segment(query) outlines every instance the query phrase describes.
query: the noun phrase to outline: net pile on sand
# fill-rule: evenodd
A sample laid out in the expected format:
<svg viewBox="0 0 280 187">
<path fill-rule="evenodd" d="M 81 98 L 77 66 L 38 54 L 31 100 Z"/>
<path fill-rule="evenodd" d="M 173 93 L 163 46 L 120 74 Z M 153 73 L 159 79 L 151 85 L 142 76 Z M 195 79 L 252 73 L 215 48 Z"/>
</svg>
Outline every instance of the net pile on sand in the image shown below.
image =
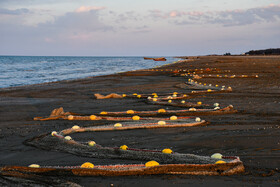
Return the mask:
<svg viewBox="0 0 280 187">
<path fill-rule="evenodd" d="M 147 99 L 147 103 L 150 104 L 159 105 L 172 106 L 176 107 L 191 108 L 195 107 L 196 108 L 204 108 L 210 105 L 206 104 L 202 104 L 202 102 L 192 103 L 194 102 L 187 102 L 183 99 L 177 99 L 177 95 L 175 96 L 170 96 L 166 98 L 162 99 L 162 98 L 155 99 L 150 97 Z"/>
<path fill-rule="evenodd" d="M 90 127 L 82 128 L 78 126 L 73 126 L 72 128 L 63 130 L 59 133 L 55 132 L 48 134 L 43 135 L 27 140 L 25 143 L 36 147 L 44 149 L 62 151 L 82 156 L 102 158 L 119 158 L 137 160 L 156 160 L 162 163 L 174 163 L 181 162 L 186 163 L 188 160 L 188 158 L 192 160 L 197 157 L 196 163 L 209 163 L 208 157 L 200 157 L 195 155 L 173 154 L 165 154 L 160 150 L 146 150 L 126 148 L 127 149 L 121 149 L 118 147 L 104 147 L 100 145 L 90 141 L 86 142 L 79 142 L 72 139 L 69 135 L 74 133 L 102 131 L 123 130 L 135 129 L 152 128 L 163 128 L 186 127 L 190 126 L 203 125 L 207 124 L 207 122 L 196 118 L 196 119 L 189 122 L 182 121 L 170 122 L 161 121 L 157 122 L 153 121 L 148 121 L 150 122 L 144 124 L 139 122 L 129 122 L 120 124 L 120 123 L 108 125 Z"/>
<path fill-rule="evenodd" d="M 43 135 L 28 140 L 24 143 L 43 149 L 61 151 L 85 157 L 103 158 L 110 159 L 125 159 L 132 160 L 149 161 L 148 164 L 126 165 L 93 166 L 89 169 L 79 167 L 53 167 L 47 166 L 38 168 L 16 167 L 15 169 L 43 174 L 48 172 L 59 173 L 62 175 L 70 173 L 74 175 L 84 176 L 101 175 L 111 176 L 124 175 L 136 175 L 159 174 L 181 174 L 204 175 L 229 175 L 239 173 L 244 171 L 244 166 L 238 157 L 226 157 L 222 155 L 218 157 L 202 156 L 191 154 L 183 154 L 174 152 L 170 149 L 158 150 L 128 148 L 125 144 L 119 147 L 104 147 L 92 141 L 84 142 L 75 141 L 68 135 L 75 133 L 100 131 L 113 130 L 126 130 L 127 127 L 134 127 L 155 125 L 164 127 L 166 125 L 161 125 L 153 123 L 143 124 L 139 124 L 137 121 L 132 123 L 125 123 L 120 126 L 112 125 L 108 125 L 96 127 L 90 127 L 84 128 L 77 126 L 73 126 L 72 128 L 63 130 L 58 133 L 54 131 L 51 133 Z M 185 124 L 182 122 L 177 122 L 172 125 Z M 10 170 L 11 168 L 7 167 L 1 170 Z"/>
<path fill-rule="evenodd" d="M 180 116 L 193 116 L 212 115 L 219 115 L 236 113 L 238 111 L 234 109 L 232 105 L 230 105 L 224 108 L 204 109 L 191 109 L 193 108 L 182 110 L 165 110 L 165 112 L 153 111 L 136 111 L 132 110 L 117 112 L 104 112 L 96 115 L 109 116 L 127 116 L 136 115 L 145 117 L 149 117 L 154 116 L 154 117 L 167 116 L 173 116 L 171 115 Z"/>
<path fill-rule="evenodd" d="M 176 117 L 176 121 L 174 120 L 170 120 L 164 121 L 146 120 L 145 123 L 141 122 L 142 121 L 125 122 L 106 125 L 99 126 L 87 127 L 82 128 L 78 126 L 73 126 L 75 127 L 68 129 L 60 131 L 63 135 L 72 133 L 77 132 L 86 132 L 107 131 L 121 130 L 140 129 L 144 129 L 165 128 L 171 128 L 184 127 L 199 126 L 208 124 L 209 123 L 204 120 L 199 119 L 201 118 L 193 118 L 185 119 L 183 120 Z M 172 117 L 175 118 L 175 116 Z"/>
<path fill-rule="evenodd" d="M 92 168 L 68 167 L 56 167 L 48 166 L 37 168 L 26 167 L 18 166 L 8 166 L 0 168 L 1 176 L 9 176 L 25 178 L 37 178 L 43 176 L 117 176 L 140 175 L 144 175 L 167 174 L 177 174 L 200 175 L 231 175 L 240 173 L 244 172 L 244 167 L 242 162 L 231 162 L 233 163 L 219 164 L 166 164 L 147 167 L 144 165 L 123 165 L 101 166 L 95 166 Z"/>
<path fill-rule="evenodd" d="M 219 108 L 219 107 L 208 109 L 201 109 L 191 108 L 183 110 L 169 110 L 161 109 L 154 111 L 136 111 L 132 110 L 117 112 L 111 112 L 103 111 L 99 113 L 90 115 L 73 113 L 71 112 L 64 112 L 64 109 L 61 107 L 52 111 L 49 117 L 34 117 L 34 120 L 44 121 L 49 120 L 56 120 L 60 119 L 69 120 L 110 120 L 114 121 L 135 120 L 134 117 L 135 115 L 139 116 L 139 120 L 151 120 L 151 116 L 155 120 L 170 120 L 167 117 L 174 115 L 177 116 L 189 116 L 212 115 L 219 115 L 236 113 L 237 111 L 230 105 L 224 108 Z M 181 119 L 186 119 L 190 117 L 178 117 Z"/>
<path fill-rule="evenodd" d="M 78 114 L 71 112 L 64 112 L 64 111 L 63 107 L 62 107 L 54 109 L 51 113 L 50 116 L 46 117 L 34 117 L 34 120 L 44 121 L 51 120 L 56 120 L 60 119 L 69 120 L 93 120 L 91 121 L 99 120 L 118 121 L 128 121 L 147 120 L 162 121 L 166 121 L 171 120 L 170 117 L 160 117 L 142 117 L 135 115 L 127 117 L 113 117 L 107 116 L 106 117 L 107 112 L 104 111 L 99 114 L 93 115 L 86 115 Z M 177 117 L 176 120 L 184 120 L 186 123 L 188 119 L 193 118 L 194 117 L 190 117 L 180 116 L 182 117 Z M 160 114 L 165 113 L 166 113 L 166 110 L 164 109 L 160 109 L 156 112 Z M 106 116 L 102 116 L 103 115 L 104 115 Z"/>
<path fill-rule="evenodd" d="M 232 90 L 231 86 L 226 88 L 225 86 L 214 85 L 205 83 L 203 83 L 195 81 L 192 79 L 188 79 L 188 81 L 187 82 L 176 85 L 176 87 L 187 89 L 192 89 L 193 91 L 188 95 L 195 95 L 196 91 L 196 90 L 203 91 L 203 93 L 220 93 L 231 92 Z"/>
<path fill-rule="evenodd" d="M 229 75 L 227 73 L 226 75 L 222 75 L 216 74 L 218 75 L 214 75 L 208 74 L 210 75 L 201 75 L 201 78 L 212 78 L 210 79 L 217 78 L 230 78 L 228 79 L 235 78 L 257 78 L 260 76 L 256 75 L 231 75 L 233 74 Z"/>
</svg>

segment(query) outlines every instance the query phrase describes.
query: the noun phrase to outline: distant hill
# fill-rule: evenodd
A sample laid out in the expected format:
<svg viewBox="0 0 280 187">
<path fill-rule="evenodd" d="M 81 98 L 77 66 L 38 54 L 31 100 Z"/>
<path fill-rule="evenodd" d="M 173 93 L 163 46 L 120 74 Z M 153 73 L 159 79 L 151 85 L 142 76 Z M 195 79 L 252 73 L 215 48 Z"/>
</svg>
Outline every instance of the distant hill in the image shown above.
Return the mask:
<svg viewBox="0 0 280 187">
<path fill-rule="evenodd" d="M 248 52 L 244 53 L 247 55 L 280 55 L 280 48 L 274 48 L 276 49 L 272 49 L 256 50 L 252 50 Z"/>
</svg>

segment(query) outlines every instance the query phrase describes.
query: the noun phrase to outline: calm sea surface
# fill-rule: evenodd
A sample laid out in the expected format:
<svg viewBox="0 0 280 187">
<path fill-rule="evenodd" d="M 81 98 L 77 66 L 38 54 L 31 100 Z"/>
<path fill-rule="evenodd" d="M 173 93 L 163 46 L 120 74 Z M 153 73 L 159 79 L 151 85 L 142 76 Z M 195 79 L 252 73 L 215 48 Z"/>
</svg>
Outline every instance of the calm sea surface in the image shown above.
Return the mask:
<svg viewBox="0 0 280 187">
<path fill-rule="evenodd" d="M 91 76 L 106 75 L 121 72 L 149 68 L 173 62 L 175 59 L 171 57 L 167 57 L 167 61 L 163 62 L 157 62 L 149 60 L 144 60 L 143 57 L 78 57 L 56 56 L 0 56 L 0 88 L 18 86 L 42 83 L 64 80 L 68 80 L 88 77 Z"/>
</svg>

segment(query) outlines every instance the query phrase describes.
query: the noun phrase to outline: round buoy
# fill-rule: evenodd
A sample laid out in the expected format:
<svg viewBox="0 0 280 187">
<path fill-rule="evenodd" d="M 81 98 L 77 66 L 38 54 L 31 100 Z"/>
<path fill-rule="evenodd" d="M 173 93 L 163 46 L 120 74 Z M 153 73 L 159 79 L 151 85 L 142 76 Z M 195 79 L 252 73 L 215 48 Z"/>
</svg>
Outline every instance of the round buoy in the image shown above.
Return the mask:
<svg viewBox="0 0 280 187">
<path fill-rule="evenodd" d="M 135 120 L 140 120 L 140 117 L 136 115 L 137 116 L 133 116 L 132 119 Z"/>
<path fill-rule="evenodd" d="M 222 164 L 227 163 L 225 161 L 221 160 L 218 161 L 214 163 L 217 164 Z"/>
<path fill-rule="evenodd" d="M 81 167 L 82 168 L 94 168 L 94 165 L 93 164 L 89 162 L 86 162 L 82 164 Z"/>
<path fill-rule="evenodd" d="M 202 102 L 198 101 L 200 102 L 197 102 L 198 105 L 202 105 Z"/>
<path fill-rule="evenodd" d="M 40 168 L 40 165 L 36 164 L 32 164 L 27 167 L 34 168 Z"/>
<path fill-rule="evenodd" d="M 96 120 L 97 116 L 93 115 L 90 115 L 90 120 Z"/>
<path fill-rule="evenodd" d="M 189 111 L 196 111 L 196 108 L 189 108 Z"/>
<path fill-rule="evenodd" d="M 168 103 L 172 103 L 172 100 L 168 100 Z"/>
<path fill-rule="evenodd" d="M 197 122 L 201 122 L 201 119 L 198 117 L 196 117 L 195 120 Z"/>
<path fill-rule="evenodd" d="M 51 135 L 53 136 L 57 135 L 57 132 L 56 131 L 52 131 Z"/>
<path fill-rule="evenodd" d="M 122 127 L 122 124 L 121 123 L 118 123 L 114 124 L 114 127 Z"/>
<path fill-rule="evenodd" d="M 127 145 L 124 145 L 120 146 L 120 149 L 125 150 L 129 149 L 128 148 L 128 146 Z"/>
<path fill-rule="evenodd" d="M 219 106 L 219 103 L 213 103 L 215 104 L 212 106 L 217 107 Z"/>
<path fill-rule="evenodd" d="M 78 125 L 75 125 L 71 128 L 74 130 L 76 130 L 80 128 Z"/>
<path fill-rule="evenodd" d="M 215 154 L 211 155 L 211 158 L 218 159 L 222 159 L 222 154 L 218 153 L 213 153 Z"/>
<path fill-rule="evenodd" d="M 153 98 L 153 101 L 156 102 L 158 100 L 155 98 Z"/>
<path fill-rule="evenodd" d="M 132 110 L 129 110 L 125 113 L 129 114 L 133 114 L 136 113 Z"/>
<path fill-rule="evenodd" d="M 122 94 L 122 97 L 126 97 L 127 95 L 126 94 Z"/>
<path fill-rule="evenodd" d="M 167 149 L 164 149 L 163 148 L 162 153 L 170 154 L 174 152 L 170 149 L 168 147 Z"/>
<path fill-rule="evenodd" d="M 104 115 L 109 114 L 105 111 L 103 111 L 99 113 L 102 115 Z"/>
<path fill-rule="evenodd" d="M 164 109 L 160 109 L 159 108 L 158 113 L 165 113 L 167 111 Z"/>
<path fill-rule="evenodd" d="M 137 98 L 141 98 L 141 95 L 137 95 Z"/>
<path fill-rule="evenodd" d="M 74 118 L 74 116 L 72 115 L 70 115 L 68 116 L 67 117 L 68 120 L 73 120 Z"/>
<path fill-rule="evenodd" d="M 171 115 L 170 120 L 177 120 L 177 116 L 172 116 Z"/>
<path fill-rule="evenodd" d="M 166 122 L 164 121 L 158 121 L 158 125 L 166 125 Z"/>
<path fill-rule="evenodd" d="M 73 139 L 69 136 L 67 136 L 63 138 L 68 141 Z"/>
<path fill-rule="evenodd" d="M 94 141 L 89 141 L 88 144 L 89 146 L 93 146 L 97 143 Z"/>
<path fill-rule="evenodd" d="M 150 161 L 146 163 L 145 162 L 145 167 L 150 167 L 157 166 L 160 164 L 158 162 L 154 161 Z"/>
<path fill-rule="evenodd" d="M 180 102 L 183 104 L 186 102 L 183 100 Z"/>
</svg>

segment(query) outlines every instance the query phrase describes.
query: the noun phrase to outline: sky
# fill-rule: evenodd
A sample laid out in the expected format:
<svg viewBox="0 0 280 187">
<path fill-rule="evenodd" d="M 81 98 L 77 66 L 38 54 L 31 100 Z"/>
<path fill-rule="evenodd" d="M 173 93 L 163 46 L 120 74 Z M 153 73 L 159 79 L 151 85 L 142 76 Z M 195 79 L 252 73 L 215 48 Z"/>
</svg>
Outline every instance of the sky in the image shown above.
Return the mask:
<svg viewBox="0 0 280 187">
<path fill-rule="evenodd" d="M 47 56 L 184 56 L 232 53 L 230 54 L 240 54 L 252 50 L 280 47 L 280 0 L 237 0 L 233 1 L 219 0 L 144 0 L 138 1 L 126 0 L 10 0 L 0 0 L 0 55 L 24 55 Z"/>
</svg>

